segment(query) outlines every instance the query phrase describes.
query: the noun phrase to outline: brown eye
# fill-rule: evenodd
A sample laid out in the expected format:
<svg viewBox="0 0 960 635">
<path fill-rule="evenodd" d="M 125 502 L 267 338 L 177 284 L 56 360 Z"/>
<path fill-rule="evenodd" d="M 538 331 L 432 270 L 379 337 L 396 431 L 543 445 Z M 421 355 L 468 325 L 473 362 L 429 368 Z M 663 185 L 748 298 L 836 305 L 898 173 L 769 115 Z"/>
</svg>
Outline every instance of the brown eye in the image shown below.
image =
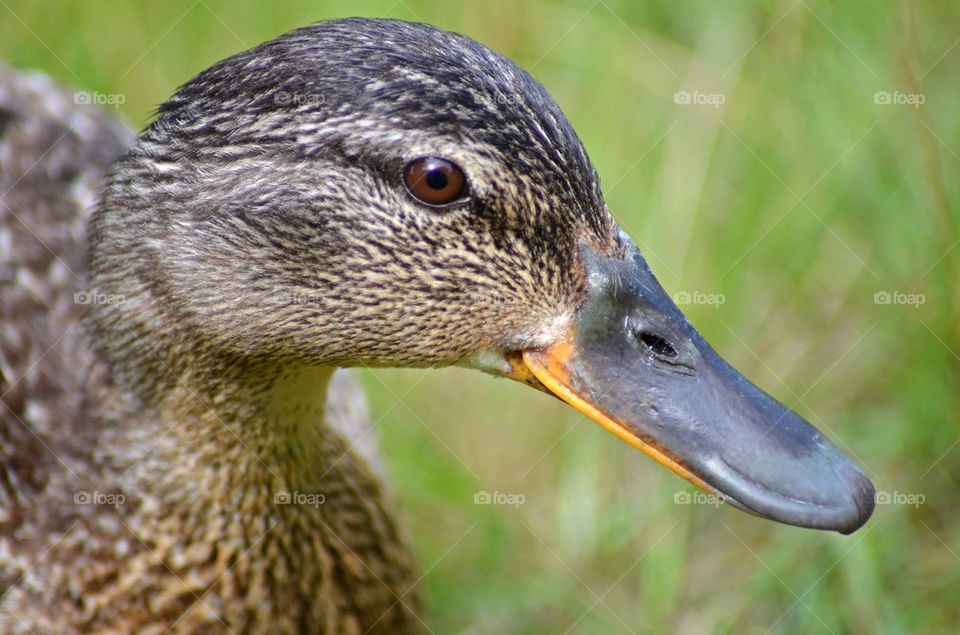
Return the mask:
<svg viewBox="0 0 960 635">
<path fill-rule="evenodd" d="M 404 172 L 404 181 L 407 188 L 412 195 L 420 201 L 428 205 L 441 206 L 455 201 L 463 196 L 466 188 L 466 179 L 462 170 L 452 162 L 438 157 L 424 157 L 413 161 L 408 164 Z"/>
</svg>

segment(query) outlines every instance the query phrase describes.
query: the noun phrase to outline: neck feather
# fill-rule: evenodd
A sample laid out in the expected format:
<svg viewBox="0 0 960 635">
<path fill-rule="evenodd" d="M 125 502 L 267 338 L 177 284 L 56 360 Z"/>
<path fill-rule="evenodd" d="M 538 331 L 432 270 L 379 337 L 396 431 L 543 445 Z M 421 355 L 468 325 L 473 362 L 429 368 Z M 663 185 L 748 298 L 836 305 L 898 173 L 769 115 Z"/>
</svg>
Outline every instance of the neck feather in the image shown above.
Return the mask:
<svg viewBox="0 0 960 635">
<path fill-rule="evenodd" d="M 240 363 L 214 371 L 193 372 L 177 381 L 145 411 L 127 413 L 125 422 L 112 427 L 110 464 L 120 467 L 119 488 L 126 492 L 127 514 L 123 521 L 146 549 L 139 556 L 148 561 L 160 559 L 164 566 L 155 570 L 158 579 L 138 578 L 122 595 L 132 598 L 162 583 L 170 589 L 170 606 L 195 602 L 194 592 L 208 593 L 225 607 L 223 615 L 246 612 L 253 603 L 305 624 L 322 622 L 339 625 L 330 632 L 365 632 L 409 632 L 415 623 L 410 562 L 375 470 L 353 447 L 343 422 L 331 423 L 328 414 L 352 410 L 333 403 L 342 397 L 329 395 L 329 387 L 344 387 L 332 368 Z M 185 587 L 179 579 L 190 579 L 196 588 Z"/>
</svg>

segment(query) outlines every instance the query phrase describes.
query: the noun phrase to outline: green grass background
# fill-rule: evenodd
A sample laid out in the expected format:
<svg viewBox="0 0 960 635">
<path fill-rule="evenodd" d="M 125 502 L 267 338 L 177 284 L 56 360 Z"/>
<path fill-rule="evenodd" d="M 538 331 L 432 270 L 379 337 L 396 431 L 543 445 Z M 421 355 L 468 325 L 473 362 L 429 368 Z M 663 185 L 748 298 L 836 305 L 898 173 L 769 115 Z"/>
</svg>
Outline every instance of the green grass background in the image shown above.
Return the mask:
<svg viewBox="0 0 960 635">
<path fill-rule="evenodd" d="M 129 2 L 0 0 L 0 57 L 17 66 L 41 69 L 70 85 L 126 98 L 118 112 L 140 127 L 182 81 L 230 54 L 312 21 L 346 15 L 386 16 L 430 22 L 471 36 L 517 61 L 548 87 L 579 132 L 602 177 L 609 207 L 640 245 L 667 290 L 724 295 L 724 304 L 685 306 L 692 320 L 720 352 L 757 383 L 808 418 L 860 461 L 881 491 L 924 495 L 923 505 L 882 505 L 865 529 L 849 537 L 779 526 L 730 509 L 673 503 L 686 484 L 558 401 L 515 384 L 460 370 L 364 372 L 393 484 L 422 569 L 429 625 L 435 633 L 953 633 L 960 624 L 960 425 L 960 333 L 958 323 L 960 117 L 960 7 L 954 3 L 781 1 L 716 3 L 703 0 L 632 2 L 627 0 L 446 2 L 236 2 L 224 0 Z M 523 494 L 520 507 L 474 505 L 475 491 Z M 676 104 L 677 91 L 724 95 L 723 106 Z M 878 91 L 924 95 L 923 106 L 876 104 Z M 876 304 L 876 292 L 923 294 L 922 306 Z"/>
</svg>

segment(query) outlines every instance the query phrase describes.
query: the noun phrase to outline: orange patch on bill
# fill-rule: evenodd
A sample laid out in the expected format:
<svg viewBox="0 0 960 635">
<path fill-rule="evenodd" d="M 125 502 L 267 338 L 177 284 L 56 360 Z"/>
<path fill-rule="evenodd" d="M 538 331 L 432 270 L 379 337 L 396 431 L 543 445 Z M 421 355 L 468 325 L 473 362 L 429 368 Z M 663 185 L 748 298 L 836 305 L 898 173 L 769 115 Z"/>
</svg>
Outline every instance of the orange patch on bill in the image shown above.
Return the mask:
<svg viewBox="0 0 960 635">
<path fill-rule="evenodd" d="M 570 369 L 569 363 L 573 356 L 574 346 L 570 341 L 564 341 L 544 351 L 524 351 L 522 355 L 524 366 L 536 379 L 552 393 L 577 409 L 629 444 L 640 450 L 678 475 L 704 490 L 713 493 L 714 489 L 675 458 L 671 457 L 664 449 L 642 439 L 628 430 L 624 425 L 604 413 L 591 403 L 576 393 L 571 386 Z"/>
</svg>

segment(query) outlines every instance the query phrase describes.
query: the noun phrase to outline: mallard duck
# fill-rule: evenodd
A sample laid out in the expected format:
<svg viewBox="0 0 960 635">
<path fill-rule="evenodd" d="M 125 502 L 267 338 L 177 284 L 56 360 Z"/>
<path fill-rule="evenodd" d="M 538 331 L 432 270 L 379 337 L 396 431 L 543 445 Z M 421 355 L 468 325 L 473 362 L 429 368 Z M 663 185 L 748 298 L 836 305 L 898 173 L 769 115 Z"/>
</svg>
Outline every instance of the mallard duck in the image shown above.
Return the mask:
<svg viewBox="0 0 960 635">
<path fill-rule="evenodd" d="M 596 172 L 574 130 L 544 88 L 513 63 L 468 38 L 425 25 L 390 20 L 346 19 L 307 26 L 227 59 L 183 85 L 132 143 L 125 127 L 46 82 L 8 71 L 0 73 L 0 283 L 0 434 L 0 581 L 0 631 L 39 633 L 407 633 L 421 630 L 411 560 L 390 509 L 357 387 L 341 368 L 363 366 L 470 367 L 551 393 L 698 486 L 755 515 L 798 526 L 852 532 L 868 520 L 874 489 L 857 466 L 804 420 L 753 385 L 719 357 L 680 312 L 605 206 Z M 94 183 L 106 171 L 86 227 Z"/>
</svg>

